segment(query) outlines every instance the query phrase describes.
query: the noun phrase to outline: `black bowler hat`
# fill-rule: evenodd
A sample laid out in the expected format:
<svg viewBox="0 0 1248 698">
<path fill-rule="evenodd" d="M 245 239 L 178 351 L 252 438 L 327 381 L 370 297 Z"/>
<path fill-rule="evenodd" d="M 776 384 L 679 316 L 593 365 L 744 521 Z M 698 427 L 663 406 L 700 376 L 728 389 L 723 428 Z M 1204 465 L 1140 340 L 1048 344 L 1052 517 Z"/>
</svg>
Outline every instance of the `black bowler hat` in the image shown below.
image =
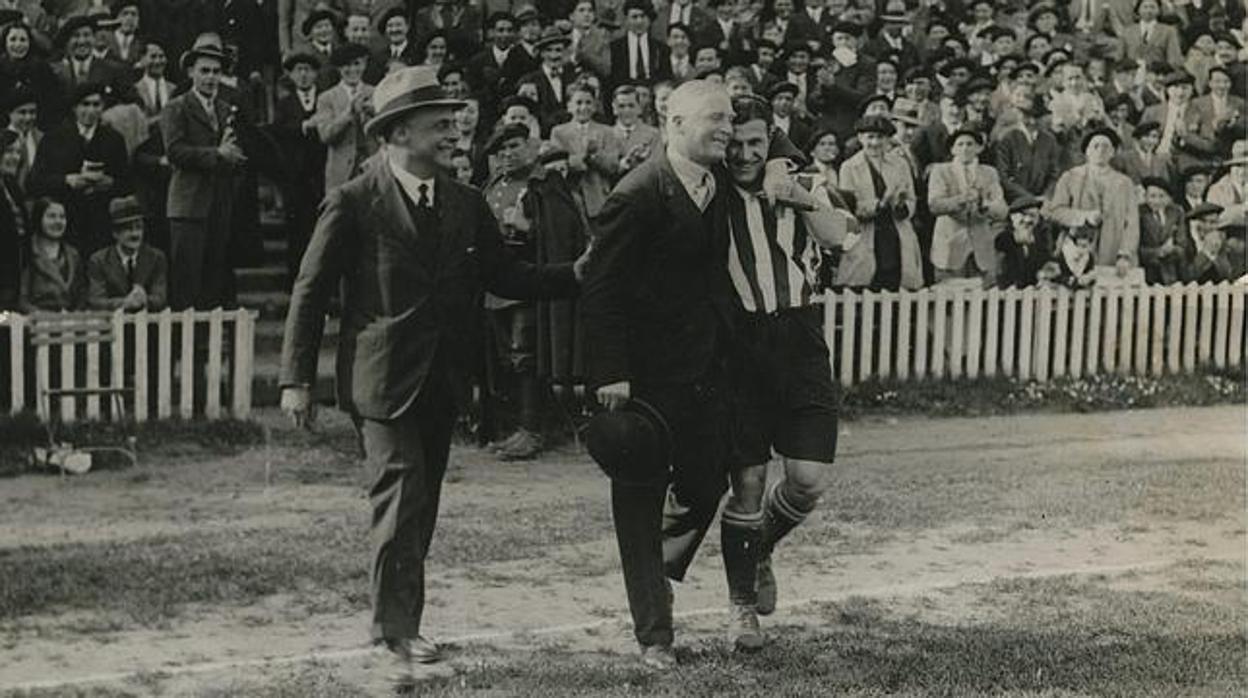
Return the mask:
<svg viewBox="0 0 1248 698">
<path fill-rule="evenodd" d="M 619 409 L 600 413 L 591 420 L 586 431 L 587 450 L 606 475 L 618 484 L 652 487 L 661 486 L 667 483 L 671 450 L 671 431 L 664 416 L 654 407 L 645 401 L 633 398 Z"/>
<path fill-rule="evenodd" d="M 287 56 L 283 61 L 282 65 L 284 70 L 289 71 L 293 70 L 297 65 L 307 65 L 311 67 L 315 70 L 319 70 L 320 66 L 320 59 L 316 56 L 308 52 L 296 52 Z"/>
<path fill-rule="evenodd" d="M 1093 139 L 1098 136 L 1105 136 L 1111 143 L 1112 147 L 1116 149 L 1121 147 L 1121 138 L 1115 130 L 1107 126 L 1101 126 L 1088 131 L 1085 135 L 1081 144 L 1081 151 L 1086 151 L 1088 146 Z"/>
<path fill-rule="evenodd" d="M 368 48 L 362 45 L 353 43 L 346 43 L 334 48 L 331 53 L 330 60 L 331 64 L 337 67 L 343 67 L 361 58 L 365 58 L 369 56 L 369 52 Z"/>
</svg>

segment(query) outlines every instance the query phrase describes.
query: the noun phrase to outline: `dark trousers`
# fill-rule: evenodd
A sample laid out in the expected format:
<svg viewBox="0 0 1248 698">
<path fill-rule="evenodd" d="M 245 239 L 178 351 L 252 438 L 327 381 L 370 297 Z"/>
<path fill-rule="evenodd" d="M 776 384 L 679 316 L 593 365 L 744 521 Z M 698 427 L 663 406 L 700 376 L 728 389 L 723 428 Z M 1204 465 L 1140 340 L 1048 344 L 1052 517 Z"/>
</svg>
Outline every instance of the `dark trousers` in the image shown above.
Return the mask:
<svg viewBox="0 0 1248 698">
<path fill-rule="evenodd" d="M 373 612 L 371 635 L 374 640 L 414 638 L 419 634 L 425 595 L 425 562 L 436 523 L 442 481 L 445 473 L 457 411 L 451 393 L 436 376 L 441 372 L 434 371 L 413 404 L 393 420 L 356 419 L 372 481 L 369 495 L 372 511 L 370 538 L 372 557 L 370 592 Z"/>
<path fill-rule="evenodd" d="M 665 560 L 676 560 L 682 576 L 727 489 L 726 452 L 726 407 L 722 388 L 710 381 L 698 385 L 638 386 L 636 396 L 650 403 L 664 415 L 672 432 L 671 487 L 638 487 L 611 483 L 612 511 L 635 635 L 641 646 L 672 644 L 673 638 L 672 609 Z M 665 506 L 685 512 L 679 521 L 665 521 Z"/>
<path fill-rule="evenodd" d="M 206 219 L 170 218 L 169 296 L 171 309 L 178 310 L 189 308 L 202 309 L 233 306 L 234 300 L 234 272 L 228 258 L 229 226 L 218 215 Z"/>
</svg>

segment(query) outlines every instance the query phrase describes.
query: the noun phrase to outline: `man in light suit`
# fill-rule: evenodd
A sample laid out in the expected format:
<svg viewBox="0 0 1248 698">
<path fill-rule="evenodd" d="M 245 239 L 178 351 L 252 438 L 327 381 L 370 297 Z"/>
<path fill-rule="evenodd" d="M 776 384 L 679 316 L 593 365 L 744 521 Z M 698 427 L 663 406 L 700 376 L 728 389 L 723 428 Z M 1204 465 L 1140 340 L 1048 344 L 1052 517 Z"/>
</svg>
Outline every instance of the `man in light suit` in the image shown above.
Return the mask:
<svg viewBox="0 0 1248 698">
<path fill-rule="evenodd" d="M 91 309 L 137 311 L 142 310 L 157 311 L 165 308 L 167 293 L 167 262 L 163 253 L 144 242 L 144 213 L 135 197 L 122 197 L 111 201 L 109 211 L 115 243 L 93 254 L 87 264 L 87 304 Z"/>
<path fill-rule="evenodd" d="M 371 100 L 373 88 L 362 81 L 369 53 L 367 48 L 356 44 L 347 44 L 334 49 L 333 58 L 341 77 L 337 85 L 317 95 L 316 126 L 321 142 L 327 146 L 325 169 L 325 191 L 330 191 L 358 174 L 364 163 L 376 150 L 376 144 L 365 135 L 363 126 L 371 116 Z"/>
<path fill-rule="evenodd" d="M 1192 100 L 1191 107 L 1198 115 L 1199 123 L 1198 132 L 1201 137 L 1207 140 L 1214 146 L 1243 134 L 1246 109 L 1244 96 L 1232 94 L 1232 79 L 1229 69 L 1223 66 L 1214 66 L 1209 71 L 1208 80 L 1209 92 Z"/>
<path fill-rule="evenodd" d="M 326 308 L 341 289 L 342 327 L 337 356 L 338 402 L 356 424 L 371 473 L 372 640 L 386 648 L 390 688 L 411 689 L 413 664 L 439 661 L 438 647 L 422 635 L 425 561 L 436 523 L 439 499 L 457 412 L 468 404 L 473 366 L 482 289 L 517 299 L 569 297 L 576 292 L 576 264 L 539 267 L 521 262 L 505 250 L 496 222 L 480 192 L 447 176 L 456 135 L 454 113 L 465 104 L 447 98 L 438 84 L 434 67 L 403 68 L 384 77 L 373 94 L 374 117 L 366 123 L 365 134 L 386 141 L 385 159 L 328 195 L 291 296 L 282 355 L 282 406 L 302 425 L 312 418 L 311 384 L 315 381 Z"/>
<path fill-rule="evenodd" d="M 1136 11 L 1139 21 L 1124 28 L 1119 36 L 1122 42 L 1126 58 L 1147 63 L 1161 60 L 1177 70 L 1183 66 L 1184 60 L 1177 29 L 1159 21 L 1160 7 L 1158 0 L 1138 0 Z"/>
<path fill-rule="evenodd" d="M 950 135 L 950 145 L 953 161 L 933 164 L 928 176 L 928 202 L 931 213 L 936 216 L 932 242 L 931 259 L 937 282 L 952 278 L 983 276 L 989 280 L 996 277 L 996 256 L 994 242 L 1000 226 L 1007 218 L 1009 213 L 996 169 L 978 162 L 979 154 L 984 146 L 984 135 L 980 130 L 964 127 Z"/>
<path fill-rule="evenodd" d="M 164 48 L 155 42 L 150 42 L 144 47 L 143 74 L 135 84 L 145 113 L 153 119 L 157 118 L 174 95 L 175 85 L 166 78 L 167 58 Z"/>
<path fill-rule="evenodd" d="M 620 160 L 619 169 L 621 176 L 650 157 L 660 146 L 660 136 L 658 128 L 640 121 L 640 102 L 636 86 L 624 85 L 616 88 L 613 96 L 612 110 L 616 117 L 615 135 L 619 145 Z"/>
<path fill-rule="evenodd" d="M 161 129 L 172 170 L 167 200 L 170 223 L 170 272 L 174 281 L 170 296 L 170 306 L 175 310 L 190 308 L 204 309 L 232 305 L 234 298 L 234 273 L 228 259 L 233 207 L 238 178 L 246 161 L 235 130 L 233 110 L 220 93 L 220 79 L 228 58 L 214 38 L 205 35 L 198 38 L 192 48 L 182 57 L 181 65 L 191 78 L 192 88 L 170 101 L 161 115 Z"/>
<path fill-rule="evenodd" d="M 1201 132 L 1202 114 L 1191 104 L 1194 87 L 1194 77 L 1185 72 L 1176 72 L 1166 79 L 1166 102 L 1148 107 L 1142 117 L 1142 122 L 1154 121 L 1161 125 L 1161 139 L 1157 153 L 1172 156 L 1180 169 L 1190 163 L 1203 161 L 1212 156 L 1213 142 Z"/>
<path fill-rule="evenodd" d="M 579 82 L 568 92 L 568 108 L 573 120 L 553 127 L 549 140 L 557 147 L 561 147 L 569 153 L 569 183 L 586 216 L 590 220 L 597 216 L 615 181 L 622 153 L 613 128 L 593 120 L 599 99 L 591 86 Z"/>
</svg>

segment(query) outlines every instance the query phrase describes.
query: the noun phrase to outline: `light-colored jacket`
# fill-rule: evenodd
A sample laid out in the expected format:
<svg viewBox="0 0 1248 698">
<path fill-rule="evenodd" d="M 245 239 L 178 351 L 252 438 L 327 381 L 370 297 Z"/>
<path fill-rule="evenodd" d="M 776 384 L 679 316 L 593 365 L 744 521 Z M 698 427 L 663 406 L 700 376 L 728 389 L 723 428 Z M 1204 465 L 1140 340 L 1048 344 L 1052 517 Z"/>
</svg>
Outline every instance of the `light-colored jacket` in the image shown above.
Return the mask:
<svg viewBox="0 0 1248 698">
<path fill-rule="evenodd" d="M 346 182 L 360 171 L 365 160 L 377 150 L 375 143 L 364 134 L 363 123 L 351 110 L 351 101 L 346 86 L 340 83 L 318 95 L 315 118 L 318 134 L 322 142 L 327 145 L 327 155 L 325 169 L 325 186 L 327 192 Z M 367 99 L 371 99 L 373 87 L 362 83 L 357 88 Z"/>
<path fill-rule="evenodd" d="M 621 155 L 619 140 L 614 127 L 591 121 L 583 125 L 570 122 L 555 126 L 551 132 L 550 141 L 569 152 L 570 179 L 574 193 L 580 198 L 586 214 L 591 218 L 597 215 L 611 190 L 619 167 Z M 585 144 L 592 140 L 598 143 L 598 149 L 590 155 Z"/>
<path fill-rule="evenodd" d="M 1089 165 L 1081 165 L 1070 169 L 1059 178 L 1052 197 L 1044 209 L 1045 216 L 1068 228 L 1080 226 L 1084 222 L 1086 210 L 1099 210 L 1101 217 L 1100 232 L 1097 241 L 1096 258 L 1100 264 L 1112 265 L 1120 257 L 1128 259 L 1132 265 L 1138 265 L 1139 232 L 1138 197 L 1136 188 L 1129 177 L 1111 168 L 1096 174 Z"/>
<path fill-rule="evenodd" d="M 878 169 L 888 187 L 905 191 L 909 211 L 905 217 L 896 219 L 901 251 L 901 287 L 908 289 L 917 289 L 923 285 L 920 247 L 911 221 L 917 201 L 908 163 L 896 153 L 887 153 Z M 859 215 L 859 240 L 843 252 L 835 281 L 839 285 L 858 287 L 870 285 L 875 275 L 875 222 Z M 877 199 L 865 151 L 860 151 L 842 164 L 839 176 L 840 189 L 853 193 L 859 212 L 874 211 Z"/>
<path fill-rule="evenodd" d="M 930 168 L 928 183 L 928 202 L 931 213 L 935 216 L 931 253 L 931 261 L 936 268 L 950 270 L 961 269 L 969 255 L 973 254 L 978 268 L 989 275 L 995 273 L 996 259 L 994 242 L 1002 221 L 1008 216 L 1008 210 L 997 171 L 991 166 L 979 164 L 973 166 L 973 174 L 969 183 L 957 170 L 962 166 L 952 163 L 937 163 Z M 954 202 L 954 198 L 968 192 L 975 192 L 985 204 L 985 211 L 967 217 Z"/>
</svg>

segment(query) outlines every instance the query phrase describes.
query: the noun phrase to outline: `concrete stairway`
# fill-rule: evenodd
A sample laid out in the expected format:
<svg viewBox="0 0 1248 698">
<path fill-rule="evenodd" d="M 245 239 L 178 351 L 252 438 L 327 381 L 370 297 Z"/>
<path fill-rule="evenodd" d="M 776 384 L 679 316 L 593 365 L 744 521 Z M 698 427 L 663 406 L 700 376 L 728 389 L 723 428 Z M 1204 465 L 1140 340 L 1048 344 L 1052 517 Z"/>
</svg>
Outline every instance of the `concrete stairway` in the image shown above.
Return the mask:
<svg viewBox="0 0 1248 698">
<path fill-rule="evenodd" d="M 262 213 L 261 229 L 264 240 L 264 263 L 260 267 L 239 269 L 237 273 L 239 305 L 259 312 L 255 342 L 256 357 L 253 387 L 253 401 L 256 406 L 273 406 L 278 404 L 280 396 L 279 384 L 280 356 L 285 322 L 289 301 L 286 271 L 286 244 L 284 222 L 277 211 Z M 318 379 L 315 388 L 316 397 L 323 402 L 333 400 L 333 363 L 338 340 L 339 323 L 335 316 L 327 319 L 320 357 Z"/>
</svg>

